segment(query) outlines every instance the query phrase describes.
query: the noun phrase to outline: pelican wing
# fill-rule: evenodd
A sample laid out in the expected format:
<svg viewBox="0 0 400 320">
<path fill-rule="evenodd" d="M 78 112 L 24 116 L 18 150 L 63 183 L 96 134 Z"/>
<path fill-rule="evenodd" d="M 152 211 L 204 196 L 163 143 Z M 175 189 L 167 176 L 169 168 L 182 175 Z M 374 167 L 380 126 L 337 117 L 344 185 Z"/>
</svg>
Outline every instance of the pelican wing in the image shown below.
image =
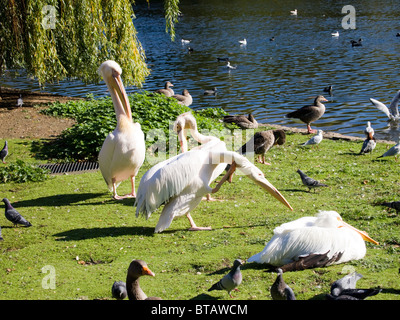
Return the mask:
<svg viewBox="0 0 400 320">
<path fill-rule="evenodd" d="M 370 102 L 379 110 L 385 113 L 386 116 L 390 119 L 392 118 L 391 114 L 389 110 L 386 105 L 379 101 L 375 99 L 371 98 L 370 97 Z"/>
<path fill-rule="evenodd" d="M 114 143 L 115 137 L 114 132 L 110 132 L 112 133 L 109 133 L 105 140 L 99 153 L 98 159 L 100 170 L 110 192 L 111 190 L 112 192 L 112 183 L 111 164 L 113 160 L 114 153 L 115 147 L 115 141 Z"/>
<path fill-rule="evenodd" d="M 137 207 L 136 212 L 136 217 L 141 212 L 146 214 L 147 218 L 151 215 L 151 213 L 174 197 L 178 195 L 182 192 L 198 173 L 197 162 L 190 156 L 194 153 L 190 151 L 166 160 L 156 165 L 147 171 L 141 179 L 137 194 L 135 205 Z"/>
</svg>

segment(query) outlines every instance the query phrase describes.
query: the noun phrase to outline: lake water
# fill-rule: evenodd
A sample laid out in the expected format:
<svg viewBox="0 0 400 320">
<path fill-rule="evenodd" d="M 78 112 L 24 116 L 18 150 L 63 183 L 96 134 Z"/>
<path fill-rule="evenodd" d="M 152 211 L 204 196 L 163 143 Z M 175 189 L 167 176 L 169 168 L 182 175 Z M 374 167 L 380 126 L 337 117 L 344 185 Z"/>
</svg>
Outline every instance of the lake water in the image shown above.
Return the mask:
<svg viewBox="0 0 400 320">
<path fill-rule="evenodd" d="M 250 0 L 211 0 L 195 1 L 181 0 L 180 7 L 183 14 L 176 26 L 176 41 L 172 42 L 166 33 L 161 2 L 150 0 L 150 7 L 145 3 L 134 7 L 136 18 L 134 22 L 145 50 L 149 66 L 152 71 L 142 89 L 152 91 L 163 86 L 166 80 L 173 82 L 175 92 L 180 93 L 186 87 L 193 97 L 192 109 L 220 106 L 230 113 L 253 113 L 259 122 L 306 128 L 299 120 L 285 119 L 286 113 L 313 102 L 315 95 L 323 94 L 328 100 L 325 115 L 311 126 L 314 128 L 362 137 L 367 121 L 371 121 L 378 139 L 394 139 L 394 132 L 388 128 L 385 115 L 368 102 L 371 97 L 388 104 L 399 88 L 400 37 L 395 36 L 400 30 L 400 13 L 398 1 L 382 0 L 359 0 L 345 1 L 323 0 L 284 1 Z M 84 85 L 77 81 L 71 82 L 63 81 L 56 85 L 47 85 L 44 91 L 74 96 L 84 96 L 92 92 L 95 96 L 107 94 L 105 85 Z M 0 84 L 25 89 L 39 89 L 35 82 L 22 76 L 14 79 L 7 77 L 0 78 Z M 342 20 L 346 15 L 341 9 L 350 3 L 356 10 L 356 29 L 342 29 Z M 226 63 L 217 61 L 217 57 L 229 57 L 231 64 L 238 67 L 233 70 L 226 69 Z M 217 96 L 204 96 L 203 91 L 217 86 L 218 92 Z M 352 47 L 349 40 L 363 38 L 363 47 Z M 323 92 L 323 88 L 333 85 L 333 95 Z M 182 45 L 181 38 L 192 40 L 189 45 Z M 247 46 L 240 46 L 238 41 L 247 38 Z M 298 9 L 298 16 L 291 15 L 290 10 Z M 340 37 L 331 37 L 334 31 L 339 31 Z M 127 88 L 127 92 L 137 92 L 137 88 Z M 187 46 L 193 47 L 194 51 L 189 53 Z M 275 37 L 275 41 L 270 41 L 270 37 Z"/>
</svg>

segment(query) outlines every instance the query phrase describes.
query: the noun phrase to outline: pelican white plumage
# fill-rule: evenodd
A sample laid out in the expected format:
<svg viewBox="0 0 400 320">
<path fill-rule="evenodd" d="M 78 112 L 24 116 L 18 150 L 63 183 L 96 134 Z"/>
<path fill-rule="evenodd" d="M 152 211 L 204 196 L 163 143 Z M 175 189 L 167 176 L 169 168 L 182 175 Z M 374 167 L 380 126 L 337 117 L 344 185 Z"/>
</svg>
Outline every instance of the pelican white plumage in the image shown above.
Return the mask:
<svg viewBox="0 0 400 320">
<path fill-rule="evenodd" d="M 388 118 L 388 121 L 391 126 L 398 126 L 400 120 L 400 116 L 398 108 L 398 105 L 400 97 L 400 91 L 399 89 L 391 101 L 389 108 L 383 103 L 375 99 L 371 98 L 370 97 L 370 102 L 379 110 L 385 113 L 385 114 Z"/>
<path fill-rule="evenodd" d="M 155 165 L 144 174 L 140 182 L 135 203 L 137 216 L 142 212 L 148 219 L 156 209 L 165 204 L 155 229 L 156 233 L 167 229 L 175 218 L 186 214 L 191 224 L 190 230 L 204 230 L 204 228 L 198 227 L 188 213 L 198 205 L 206 194 L 217 192 L 222 185 L 237 167 L 249 178 L 266 190 L 278 200 L 292 210 L 291 206 L 275 187 L 265 178 L 263 173 L 246 158 L 235 152 L 227 151 L 225 143 L 218 139 L 214 139 L 199 147 L 177 155 Z M 232 164 L 228 172 L 213 189 L 209 186 L 224 170 L 227 163 Z"/>
<path fill-rule="evenodd" d="M 339 214 L 335 211 L 320 211 L 316 217 L 303 217 L 293 221 L 280 225 L 274 229 L 274 235 L 262 251 L 249 258 L 248 262 L 264 263 L 281 268 L 287 271 L 318 267 L 342 263 L 352 260 L 362 259 L 366 253 L 366 248 L 364 240 L 375 244 L 379 244 L 364 232 L 357 229 L 344 222 Z"/>
<path fill-rule="evenodd" d="M 128 197 L 136 197 L 135 188 L 135 177 L 145 158 L 145 145 L 144 136 L 139 123 L 133 123 L 131 109 L 127 95 L 121 79 L 122 68 L 114 61 L 108 60 L 101 64 L 99 71 L 105 82 L 111 95 L 117 120 L 117 125 L 113 132 L 109 133 L 104 142 L 98 156 L 99 167 L 105 181 L 110 191 L 112 191 L 114 199 L 122 199 Z M 124 196 L 117 195 L 117 187 L 123 181 L 131 178 L 131 183 L 132 189 L 131 193 Z"/>
</svg>

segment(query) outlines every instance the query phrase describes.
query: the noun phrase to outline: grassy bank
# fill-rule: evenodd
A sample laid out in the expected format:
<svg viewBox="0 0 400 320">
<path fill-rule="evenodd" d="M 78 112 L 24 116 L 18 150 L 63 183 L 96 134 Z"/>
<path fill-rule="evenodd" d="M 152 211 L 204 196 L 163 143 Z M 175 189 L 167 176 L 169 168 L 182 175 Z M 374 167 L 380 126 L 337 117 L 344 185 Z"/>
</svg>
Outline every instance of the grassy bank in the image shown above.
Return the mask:
<svg viewBox="0 0 400 320">
<path fill-rule="evenodd" d="M 294 289 L 297 299 L 323 299 L 333 281 L 354 269 L 364 276 L 357 284 L 361 288 L 380 287 L 384 290 L 370 299 L 398 300 L 400 296 L 399 257 L 400 234 L 399 229 L 400 218 L 393 209 L 373 205 L 377 202 L 400 200 L 400 164 L 392 158 L 375 160 L 390 146 L 378 143 L 373 155 L 357 156 L 362 143 L 339 140 L 324 140 L 317 149 L 299 147 L 310 136 L 287 133 L 287 144 L 272 149 L 266 154 L 271 166 L 256 164 L 281 192 L 295 209 L 291 212 L 244 176 L 235 175 L 233 183 L 224 185 L 214 197 L 222 201 L 203 202 L 191 213 L 198 226 L 213 226 L 213 231 L 187 232 L 189 225 L 186 218 L 175 219 L 170 228 L 160 234 L 153 233 L 160 211 L 154 212 L 148 221 L 143 217 L 136 218 L 132 199 L 121 201 L 112 200 L 100 172 L 54 176 L 42 182 L 10 183 L 0 184 L 1 196 L 9 198 L 16 208 L 34 225 L 30 228 L 14 227 L 1 214 L 0 221 L 4 241 L 0 242 L 0 299 L 111 299 L 111 285 L 116 280 L 125 280 L 127 268 L 132 259 L 144 259 L 157 276 L 142 278 L 141 285 L 146 294 L 172 300 L 201 299 L 230 299 L 226 293 L 221 291 L 206 292 L 208 288 L 227 272 L 235 258 L 245 259 L 262 250 L 278 225 L 300 217 L 314 215 L 320 210 L 337 210 L 346 222 L 369 233 L 380 245 L 367 244 L 367 253 L 364 259 L 330 267 L 284 273 L 284 279 Z M 235 299 L 251 299 L 270 300 L 269 288 L 277 276 L 261 265 L 250 263 L 242 267 L 243 281 L 239 292 L 234 292 Z M 9 140 L 9 148 L 14 151 L 7 159 L 10 163 L 20 158 L 29 163 L 38 162 L 33 151 L 36 140 Z M 330 186 L 310 193 L 301 183 L 297 169 L 301 169 L 310 176 Z M 46 274 L 41 271 L 45 265 L 55 269 L 56 289 L 46 289 Z M 142 175 L 152 166 L 147 160 L 137 176 L 137 185 Z M 125 181 L 119 188 L 120 195 L 129 192 L 129 182 Z"/>
</svg>

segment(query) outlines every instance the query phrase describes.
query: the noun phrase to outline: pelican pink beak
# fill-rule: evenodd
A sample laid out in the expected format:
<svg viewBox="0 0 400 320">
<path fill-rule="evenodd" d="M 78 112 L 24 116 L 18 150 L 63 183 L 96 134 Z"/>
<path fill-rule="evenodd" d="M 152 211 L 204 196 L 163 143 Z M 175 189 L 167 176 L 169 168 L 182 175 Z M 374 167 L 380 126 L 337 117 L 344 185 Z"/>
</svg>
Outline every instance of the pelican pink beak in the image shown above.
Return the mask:
<svg viewBox="0 0 400 320">
<path fill-rule="evenodd" d="M 124 110 L 123 110 L 126 115 L 129 119 L 132 119 L 132 117 L 130 105 L 129 100 L 124 87 L 120 74 L 113 70 L 112 76 L 112 80 L 110 84 L 117 94 L 122 104 Z"/>
<path fill-rule="evenodd" d="M 378 242 L 373 239 L 364 231 L 362 231 L 352 226 L 341 220 L 339 220 L 341 224 L 340 223 L 339 228 L 342 227 L 346 227 L 358 233 L 362 237 L 364 241 L 367 241 L 372 243 L 376 245 L 379 245 L 379 242 Z"/>
</svg>

